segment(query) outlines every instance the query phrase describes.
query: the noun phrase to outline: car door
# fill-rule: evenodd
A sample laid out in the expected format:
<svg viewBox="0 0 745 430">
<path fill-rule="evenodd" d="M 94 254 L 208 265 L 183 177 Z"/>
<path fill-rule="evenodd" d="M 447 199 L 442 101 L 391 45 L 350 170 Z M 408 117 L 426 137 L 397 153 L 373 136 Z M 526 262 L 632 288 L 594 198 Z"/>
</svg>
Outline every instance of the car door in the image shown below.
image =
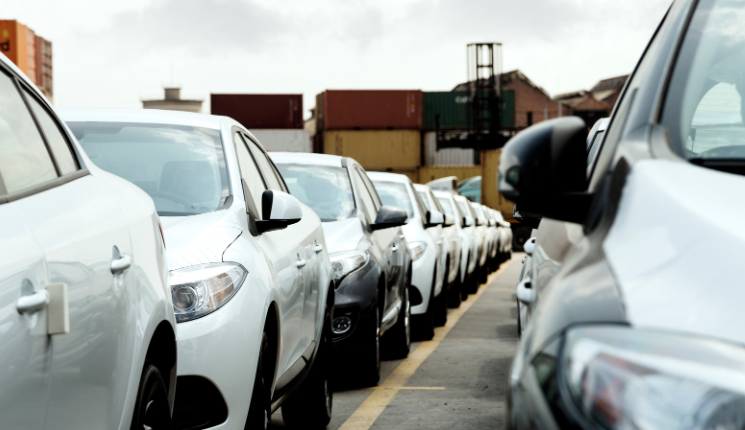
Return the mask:
<svg viewBox="0 0 745 430">
<path fill-rule="evenodd" d="M 131 294 L 132 270 L 131 241 L 128 222 L 114 196 L 96 177 L 78 169 L 67 134 L 43 101 L 24 87 L 23 93 L 52 151 L 62 178 L 71 178 L 69 182 L 24 199 L 23 216 L 44 252 L 50 283 L 66 283 L 69 308 L 69 334 L 55 336 L 52 341 L 52 357 L 46 423 L 46 428 L 73 428 L 81 426 L 80 407 L 86 406 L 85 426 L 93 428 L 118 427 L 126 397 L 134 347 L 134 336 L 130 336 L 129 324 L 132 320 L 131 310 L 135 308 L 137 298 Z"/>
<path fill-rule="evenodd" d="M 23 216 L 26 199 L 20 197 L 20 193 L 49 184 L 58 178 L 54 165 L 40 133 L 18 90 L 14 77 L 4 72 L 0 62 L 0 245 L 0 337 L 0 407 L 1 427 L 12 429 L 42 429 L 44 425 L 48 391 L 52 341 L 47 332 L 46 287 L 48 283 L 43 252 L 28 226 Z"/>
<path fill-rule="evenodd" d="M 278 366 L 278 377 L 284 375 L 300 359 L 305 348 L 302 344 L 302 323 L 304 295 L 302 269 L 299 242 L 293 235 L 294 231 L 291 226 L 286 229 L 268 232 L 257 236 L 257 244 L 271 265 L 277 285 L 281 345 Z M 248 142 L 252 142 L 242 132 L 236 131 L 233 136 L 240 171 L 246 193 L 247 205 L 254 206 L 250 210 L 256 219 L 262 219 L 262 193 L 271 186 L 278 187 L 279 185 L 264 177 L 257 161 L 250 151 Z"/>
<path fill-rule="evenodd" d="M 300 258 L 296 264 L 298 268 L 298 273 L 301 278 L 303 292 L 301 336 L 301 348 L 308 348 L 315 339 L 317 331 L 317 316 L 319 288 L 318 281 L 318 260 L 316 248 L 316 239 L 321 228 L 320 221 L 314 216 L 309 208 L 303 207 L 304 212 L 301 221 L 286 228 L 286 234 L 297 242 Z M 282 177 L 266 152 L 254 141 L 248 136 L 244 135 L 252 154 L 255 158 L 269 189 L 290 193 Z"/>
</svg>

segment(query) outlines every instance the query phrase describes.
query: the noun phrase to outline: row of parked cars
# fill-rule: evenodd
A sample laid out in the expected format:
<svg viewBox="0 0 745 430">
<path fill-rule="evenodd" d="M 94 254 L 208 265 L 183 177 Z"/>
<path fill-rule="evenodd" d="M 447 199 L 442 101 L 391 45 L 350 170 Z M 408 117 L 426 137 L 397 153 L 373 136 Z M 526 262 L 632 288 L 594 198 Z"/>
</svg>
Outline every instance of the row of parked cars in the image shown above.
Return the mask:
<svg viewBox="0 0 745 430">
<path fill-rule="evenodd" d="M 272 413 L 281 407 L 285 424 L 298 428 L 325 428 L 332 414 L 331 378 L 346 370 L 363 385 L 378 384 L 381 357 L 406 357 L 413 336 L 426 340 L 447 320 L 448 307 L 455 307 L 511 254 L 511 231 L 498 212 L 458 196 L 452 178 L 428 188 L 398 174 L 366 172 L 354 159 L 315 154 L 267 153 L 251 133 L 231 118 L 161 111 L 55 111 L 35 87 L 6 57 L 0 55 L 0 332 L 0 414 L 3 428 L 235 429 L 267 427 Z"/>
<path fill-rule="evenodd" d="M 510 370 L 506 422 L 509 429 L 726 429 L 745 428 L 745 343 L 740 266 L 745 245 L 742 223 L 745 164 L 745 29 L 741 21 L 745 4 L 732 0 L 676 0 L 668 10 L 621 95 L 610 118 L 598 121 L 587 136 L 587 126 L 578 118 L 562 118 L 538 124 L 515 136 L 505 147 L 499 164 L 499 191 L 516 203 L 515 218 L 534 228 L 533 237 L 526 244 L 523 271 L 516 290 L 521 341 Z"/>
</svg>

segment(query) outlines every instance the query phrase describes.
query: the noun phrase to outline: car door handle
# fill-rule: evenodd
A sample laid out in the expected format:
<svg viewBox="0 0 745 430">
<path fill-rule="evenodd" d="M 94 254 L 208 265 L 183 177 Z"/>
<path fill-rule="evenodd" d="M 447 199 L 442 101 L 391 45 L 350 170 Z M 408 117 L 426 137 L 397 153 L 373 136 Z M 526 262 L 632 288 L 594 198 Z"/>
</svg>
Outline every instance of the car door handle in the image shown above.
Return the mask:
<svg viewBox="0 0 745 430">
<path fill-rule="evenodd" d="M 323 246 L 317 243 L 316 242 L 315 248 L 315 252 L 318 253 L 322 252 L 323 250 Z"/>
<path fill-rule="evenodd" d="M 301 258 L 297 260 L 296 265 L 297 268 L 302 268 L 306 265 L 306 261 L 303 259 Z"/>
<path fill-rule="evenodd" d="M 51 298 L 50 293 L 46 290 L 42 290 L 30 295 L 20 297 L 17 301 L 17 311 L 22 314 L 42 309 L 49 305 Z"/>
<path fill-rule="evenodd" d="M 129 269 L 131 265 L 131 256 L 127 254 L 123 254 L 118 258 L 113 259 L 110 266 L 111 273 L 115 275 L 123 272 Z"/>
</svg>

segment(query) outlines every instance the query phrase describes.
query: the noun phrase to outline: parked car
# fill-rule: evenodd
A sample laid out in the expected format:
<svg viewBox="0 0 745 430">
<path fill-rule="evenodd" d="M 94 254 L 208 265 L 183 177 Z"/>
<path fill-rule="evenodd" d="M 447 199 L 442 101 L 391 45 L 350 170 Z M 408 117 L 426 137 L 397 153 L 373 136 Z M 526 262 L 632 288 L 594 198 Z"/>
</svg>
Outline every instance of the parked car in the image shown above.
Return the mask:
<svg viewBox="0 0 745 430">
<path fill-rule="evenodd" d="M 534 235 L 524 243 L 524 248 L 525 256 L 523 257 L 521 272 L 519 276 L 516 288 L 517 328 L 518 337 L 521 337 L 523 332 L 527 326 L 530 316 L 530 306 L 534 301 L 532 296 L 535 294 L 531 284 L 531 278 L 533 275 L 532 256 L 534 252 L 535 242 L 535 237 Z"/>
<path fill-rule="evenodd" d="M 745 32 L 737 19 L 745 10 L 742 2 L 680 0 L 672 4 L 619 97 L 587 180 L 586 126 L 580 119 L 568 117 L 543 122 L 518 134 L 503 149 L 499 171 L 499 190 L 526 214 L 583 225 L 581 231 L 538 301 L 513 362 L 507 398 L 509 429 L 548 428 L 741 428 L 745 424 L 742 379 L 745 344 L 740 264 L 745 244 L 742 225 L 745 154 L 742 65 Z"/>
<path fill-rule="evenodd" d="M 410 350 L 410 317 L 412 304 L 417 304 L 422 300 L 410 289 L 411 265 L 402 228 L 408 216 L 402 209 L 390 206 L 384 206 L 363 168 L 354 159 L 330 155 L 272 152 L 271 156 L 277 165 L 293 195 L 313 209 L 321 218 L 329 254 L 334 270 L 335 307 L 332 328 L 334 354 L 337 360 L 352 365 L 350 369 L 364 384 L 376 385 L 380 377 L 381 340 L 384 352 L 388 357 L 405 358 Z"/>
<path fill-rule="evenodd" d="M 172 111 L 124 110 L 70 110 L 62 114 L 90 158 L 102 168 L 136 184 L 152 197 L 163 223 L 170 274 L 171 294 L 178 327 L 178 392 L 175 400 L 174 429 L 219 427 L 223 429 L 267 428 L 271 413 L 281 406 L 285 423 L 310 428 L 325 428 L 332 413 L 332 394 L 329 388 L 331 318 L 334 304 L 333 286 L 334 278 L 319 217 L 311 209 L 289 194 L 288 187 L 260 144 L 240 124 L 230 118 Z"/>
<path fill-rule="evenodd" d="M 513 235 L 510 223 L 506 222 L 501 212 L 493 209 L 490 209 L 499 227 L 500 237 L 500 245 L 498 258 L 500 262 L 505 261 L 510 259 L 512 255 L 512 245 Z"/>
<path fill-rule="evenodd" d="M 446 212 L 433 192 L 431 188 L 421 184 L 414 184 L 415 189 L 419 195 L 427 211 L 436 210 L 444 215 L 444 222 L 442 225 L 442 239 L 444 246 L 444 251 L 443 256 L 445 257 L 444 268 L 444 275 L 443 280 L 448 300 L 453 295 L 451 289 L 458 288 L 458 295 L 460 294 L 459 287 L 460 280 L 459 273 L 461 250 L 461 246 L 459 234 L 456 225 L 456 220 L 460 223 L 460 218 Z M 452 206 L 449 208 L 452 213 Z"/>
<path fill-rule="evenodd" d="M 486 263 L 488 272 L 491 273 L 497 270 L 501 262 L 498 258 L 499 254 L 499 248 L 502 247 L 501 240 L 501 233 L 500 231 L 501 227 L 497 222 L 493 214 L 492 209 L 482 204 L 480 208 L 483 213 L 487 222 L 487 228 L 488 246 L 487 259 Z"/>
<path fill-rule="evenodd" d="M 42 94 L 5 56 L 0 54 L 0 235 L 0 345 L 0 413 L 3 429 L 149 428 L 170 428 L 176 381 L 176 323 L 169 291 L 163 241 L 153 200 L 135 186 L 94 166 Z"/>
<path fill-rule="evenodd" d="M 444 261 L 442 243 L 442 225 L 444 221 L 444 214 L 433 210 L 428 213 L 416 192 L 411 181 L 405 175 L 380 172 L 370 172 L 369 176 L 384 204 L 403 208 L 408 214 L 408 221 L 403 228 L 412 260 L 412 275 L 411 279 L 412 291 L 416 290 L 416 301 L 412 301 L 412 309 L 413 327 L 421 339 L 431 339 L 434 335 L 434 328 L 439 323 L 443 324 L 447 317 L 447 302 L 443 287 Z"/>
<path fill-rule="evenodd" d="M 488 274 L 487 260 L 490 241 L 493 238 L 489 231 L 486 217 L 481 210 L 481 205 L 471 201 L 469 204 L 476 222 L 476 233 L 479 238 L 479 244 L 477 272 L 478 274 L 479 283 L 486 283 Z"/>
<path fill-rule="evenodd" d="M 454 225 L 446 229 L 451 229 L 455 231 L 456 244 L 458 255 L 454 258 L 458 260 L 457 271 L 455 282 L 448 291 L 448 306 L 451 308 L 456 308 L 460 306 L 468 275 L 468 266 L 471 236 L 465 229 L 473 226 L 473 220 L 469 217 L 463 215 L 454 199 L 454 194 L 449 191 L 432 191 L 446 214 L 454 217 L 455 221 Z"/>
<path fill-rule="evenodd" d="M 483 237 L 479 233 L 477 229 L 477 224 L 476 215 L 468 200 L 464 196 L 455 194 L 453 198 L 462 214 L 466 214 L 465 218 L 464 229 L 469 238 L 469 248 L 467 271 L 467 279 L 465 284 L 461 291 L 462 293 L 461 297 L 464 301 L 470 293 L 474 293 L 478 290 L 481 280 L 480 274 L 478 270 L 478 264 L 480 257 L 481 246 Z"/>
</svg>

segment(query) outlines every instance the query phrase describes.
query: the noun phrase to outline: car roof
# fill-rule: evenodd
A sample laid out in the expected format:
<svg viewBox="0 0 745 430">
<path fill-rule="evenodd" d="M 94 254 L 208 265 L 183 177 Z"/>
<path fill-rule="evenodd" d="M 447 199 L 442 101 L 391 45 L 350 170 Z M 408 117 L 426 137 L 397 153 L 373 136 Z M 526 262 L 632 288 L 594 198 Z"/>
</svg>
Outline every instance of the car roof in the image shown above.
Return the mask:
<svg viewBox="0 0 745 430">
<path fill-rule="evenodd" d="M 310 165 L 323 166 L 342 167 L 343 165 L 342 161 L 344 157 L 335 155 L 323 154 L 292 152 L 269 152 L 269 155 L 276 164 L 293 164 Z"/>
<path fill-rule="evenodd" d="M 371 180 L 376 180 L 405 183 L 410 180 L 406 175 L 387 172 L 366 172 Z"/>
<path fill-rule="evenodd" d="M 437 197 L 453 197 L 454 195 L 454 193 L 450 191 L 434 190 L 433 191 L 434 195 Z"/>
<path fill-rule="evenodd" d="M 220 129 L 224 122 L 228 120 L 233 121 L 227 117 L 222 116 L 185 112 L 150 109 L 60 109 L 56 111 L 62 119 L 67 122 L 112 122 L 162 124 L 191 126 L 215 129 Z"/>
<path fill-rule="evenodd" d="M 416 183 L 414 184 L 413 184 L 416 190 L 427 191 L 431 191 L 431 190 L 428 186 L 421 184 Z"/>
</svg>

